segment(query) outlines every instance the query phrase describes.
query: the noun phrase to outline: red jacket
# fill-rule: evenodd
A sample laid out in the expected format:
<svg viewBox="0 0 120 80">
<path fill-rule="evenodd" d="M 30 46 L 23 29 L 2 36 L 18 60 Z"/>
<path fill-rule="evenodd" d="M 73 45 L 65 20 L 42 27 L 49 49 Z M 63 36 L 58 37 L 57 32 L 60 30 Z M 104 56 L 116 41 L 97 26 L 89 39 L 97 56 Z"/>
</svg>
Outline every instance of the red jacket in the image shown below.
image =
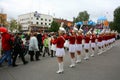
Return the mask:
<svg viewBox="0 0 120 80">
<path fill-rule="evenodd" d="M 56 43 L 57 48 L 64 48 L 64 46 L 65 40 L 63 36 L 59 36 L 54 42 L 55 45 Z"/>
<path fill-rule="evenodd" d="M 82 42 L 83 36 L 79 35 L 81 36 L 77 36 L 76 39 L 76 43 L 78 44 L 82 44 Z"/>
<path fill-rule="evenodd" d="M 76 38 L 75 36 L 69 36 L 69 44 L 75 44 Z"/>
<path fill-rule="evenodd" d="M 86 36 L 85 39 L 85 43 L 89 43 L 90 39 L 90 36 Z"/>
<path fill-rule="evenodd" d="M 11 37 L 12 36 L 8 33 L 3 33 L 2 35 L 1 33 L 2 39 L 2 49 L 5 51 L 13 49 L 12 48 L 12 47 L 9 42 L 9 41 Z"/>
</svg>

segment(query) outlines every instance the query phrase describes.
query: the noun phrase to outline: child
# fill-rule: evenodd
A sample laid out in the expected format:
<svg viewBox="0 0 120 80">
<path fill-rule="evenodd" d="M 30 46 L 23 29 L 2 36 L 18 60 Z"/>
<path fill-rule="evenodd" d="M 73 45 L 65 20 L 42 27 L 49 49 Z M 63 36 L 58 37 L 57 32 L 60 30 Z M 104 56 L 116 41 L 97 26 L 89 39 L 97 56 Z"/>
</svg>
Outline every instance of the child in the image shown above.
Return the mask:
<svg viewBox="0 0 120 80">
<path fill-rule="evenodd" d="M 45 53 L 49 53 L 48 54 L 50 57 L 49 48 L 49 42 L 48 35 L 45 35 L 45 38 L 43 42 L 44 48 L 43 58 L 44 56 L 45 58 Z"/>
</svg>

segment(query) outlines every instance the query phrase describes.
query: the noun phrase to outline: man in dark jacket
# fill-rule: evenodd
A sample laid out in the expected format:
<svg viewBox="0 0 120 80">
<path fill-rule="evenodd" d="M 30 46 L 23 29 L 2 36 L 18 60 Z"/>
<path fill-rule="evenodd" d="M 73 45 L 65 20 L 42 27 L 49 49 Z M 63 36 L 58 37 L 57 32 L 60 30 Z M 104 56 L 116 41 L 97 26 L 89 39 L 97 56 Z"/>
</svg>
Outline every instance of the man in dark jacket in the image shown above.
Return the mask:
<svg viewBox="0 0 120 80">
<path fill-rule="evenodd" d="M 13 58 L 13 64 L 12 62 L 13 67 L 19 66 L 17 65 L 16 65 L 15 61 L 16 63 L 16 59 L 19 53 L 21 59 L 22 59 L 23 64 L 27 64 L 29 62 L 25 61 L 23 50 L 23 42 L 20 36 L 21 34 L 22 33 L 17 33 L 15 37 L 14 43 L 14 47 Z"/>
<path fill-rule="evenodd" d="M 42 40 L 42 35 L 40 30 L 38 34 L 37 33 L 37 37 L 38 43 L 39 51 L 42 52 L 43 45 Z M 40 53 L 40 55 L 41 55 L 41 54 Z"/>
</svg>

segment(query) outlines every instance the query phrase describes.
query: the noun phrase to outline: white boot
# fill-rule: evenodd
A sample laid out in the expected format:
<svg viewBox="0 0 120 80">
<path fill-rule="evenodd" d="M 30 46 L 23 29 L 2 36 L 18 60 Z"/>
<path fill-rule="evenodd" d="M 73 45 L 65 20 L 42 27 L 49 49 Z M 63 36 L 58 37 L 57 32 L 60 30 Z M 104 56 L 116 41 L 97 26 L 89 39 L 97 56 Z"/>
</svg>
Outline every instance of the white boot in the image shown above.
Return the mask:
<svg viewBox="0 0 120 80">
<path fill-rule="evenodd" d="M 60 74 L 61 73 L 63 72 L 63 61 L 62 63 L 58 63 L 59 67 L 59 69 L 56 73 Z"/>
<path fill-rule="evenodd" d="M 72 67 L 70 68 L 75 67 L 75 59 L 71 59 L 71 65 L 68 67 Z"/>
<path fill-rule="evenodd" d="M 89 58 L 89 53 L 85 53 L 85 58 L 83 59 L 88 60 Z"/>
<path fill-rule="evenodd" d="M 77 58 L 76 63 L 80 63 L 81 61 L 81 55 L 77 55 Z"/>
</svg>

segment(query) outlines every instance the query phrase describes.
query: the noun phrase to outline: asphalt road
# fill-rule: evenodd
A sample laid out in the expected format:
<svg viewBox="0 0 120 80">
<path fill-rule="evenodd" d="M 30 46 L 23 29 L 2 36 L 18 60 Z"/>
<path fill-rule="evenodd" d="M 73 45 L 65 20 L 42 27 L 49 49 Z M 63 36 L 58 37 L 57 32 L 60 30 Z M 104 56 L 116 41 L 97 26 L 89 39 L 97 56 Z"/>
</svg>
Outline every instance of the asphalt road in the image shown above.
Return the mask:
<svg viewBox="0 0 120 80">
<path fill-rule="evenodd" d="M 5 63 L 4 66 L 0 68 L 0 80 L 120 80 L 120 41 L 117 41 L 117 45 L 113 47 L 109 50 L 105 52 L 101 55 L 98 56 L 96 53 L 95 57 L 90 57 L 89 61 L 83 60 L 84 56 L 84 53 L 82 56 L 82 62 L 78 64 L 77 63 L 75 68 L 69 68 L 70 62 L 70 58 L 68 52 L 66 52 L 66 56 L 64 58 L 64 70 L 65 70 L 63 74 L 56 74 L 57 69 L 58 71 L 58 66 L 57 62 L 56 57 L 52 58 L 48 56 L 47 56 L 43 58 L 42 56 L 40 61 L 29 62 L 27 65 L 23 65 L 21 61 L 21 60 L 18 59 L 17 62 L 19 65 L 19 66 L 14 68 L 12 67 L 8 67 Z M 26 59 L 29 59 L 29 56 L 26 56 Z"/>
</svg>

